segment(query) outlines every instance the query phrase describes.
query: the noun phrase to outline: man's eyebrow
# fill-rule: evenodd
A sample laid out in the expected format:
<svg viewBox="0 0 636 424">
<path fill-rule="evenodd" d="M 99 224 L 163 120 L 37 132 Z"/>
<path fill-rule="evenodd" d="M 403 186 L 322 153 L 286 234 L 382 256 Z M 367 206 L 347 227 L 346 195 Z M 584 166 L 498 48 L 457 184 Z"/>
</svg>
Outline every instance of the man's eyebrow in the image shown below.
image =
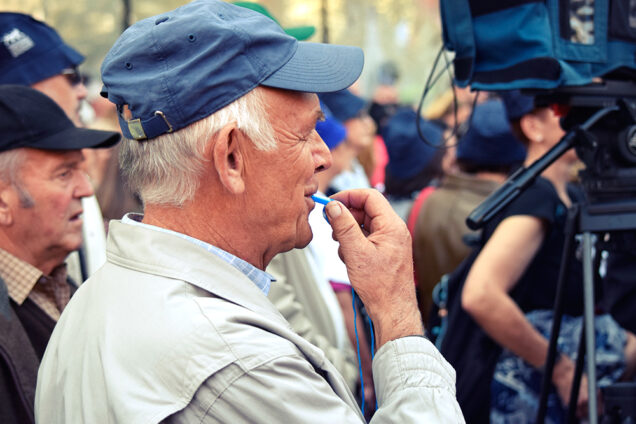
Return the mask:
<svg viewBox="0 0 636 424">
<path fill-rule="evenodd" d="M 80 160 L 80 158 L 70 158 L 65 160 L 58 165 L 54 168 L 53 167 L 53 172 L 56 172 L 65 169 L 78 167 L 81 162 L 83 161 L 83 156 Z"/>
<path fill-rule="evenodd" d="M 315 113 L 316 120 L 315 120 L 311 126 L 312 127 L 308 127 L 308 134 L 314 131 L 316 126 L 316 123 L 322 121 L 324 121 L 326 117 L 322 110 L 317 110 Z"/>
</svg>

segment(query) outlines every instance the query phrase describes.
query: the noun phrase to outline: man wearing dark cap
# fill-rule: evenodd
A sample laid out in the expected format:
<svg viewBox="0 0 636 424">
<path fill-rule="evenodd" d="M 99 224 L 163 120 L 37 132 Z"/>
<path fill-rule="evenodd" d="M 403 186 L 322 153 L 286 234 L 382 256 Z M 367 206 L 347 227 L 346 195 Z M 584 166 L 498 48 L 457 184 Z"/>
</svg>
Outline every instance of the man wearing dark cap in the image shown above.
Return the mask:
<svg viewBox="0 0 636 424">
<path fill-rule="evenodd" d="M 519 140 L 514 136 L 506 119 L 504 106 L 500 100 L 490 100 L 476 106 L 467 132 L 460 140 L 456 149 L 456 160 L 460 173 L 445 175 L 441 184 L 424 202 L 417 215 L 413 237 L 413 248 L 420 306 L 424 320 L 428 319 L 432 298 L 433 287 L 439 282 L 442 275 L 452 272 L 472 250 L 478 235 L 467 227 L 465 221 L 468 215 L 492 192 L 505 180 L 511 171 L 522 164 L 525 157 L 525 149 Z"/>
<path fill-rule="evenodd" d="M 76 128 L 61 109 L 51 99 L 35 90 L 22 86 L 0 85 L 0 352 L 0 421 L 4 423 L 34 423 L 34 400 L 37 370 L 53 328 L 76 286 L 66 279 L 65 257 L 82 243 L 82 211 L 81 198 L 92 195 L 92 187 L 79 167 L 83 159 L 81 149 L 111 146 L 119 140 L 119 134 Z"/>
<path fill-rule="evenodd" d="M 65 311 L 52 336 L 37 379 L 36 417 L 44 423 L 145 422 L 239 423 L 244 422 L 364 422 L 347 384 L 320 350 L 295 334 L 266 296 L 272 278 L 263 271 L 275 254 L 308 244 L 312 235 L 307 219 L 317 187 L 315 174 L 330 166 L 329 150 L 314 130 L 322 114 L 315 92 L 341 90 L 356 80 L 362 69 L 362 53 L 358 48 L 300 42 L 286 34 L 275 22 L 256 12 L 221 1 L 199 0 L 167 13 L 140 21 L 126 30 L 107 55 L 102 66 L 103 92 L 118 106 L 125 141 L 120 163 L 144 203 L 144 215 L 129 215 L 110 224 L 107 263 L 84 284 Z M 326 208 L 353 284 L 374 321 L 378 348 L 374 363 L 380 405 L 374 419 L 381 421 L 463 421 L 454 396 L 454 373 L 424 335 L 414 294 L 409 233 L 380 194 L 362 190 L 338 194 Z"/>
</svg>

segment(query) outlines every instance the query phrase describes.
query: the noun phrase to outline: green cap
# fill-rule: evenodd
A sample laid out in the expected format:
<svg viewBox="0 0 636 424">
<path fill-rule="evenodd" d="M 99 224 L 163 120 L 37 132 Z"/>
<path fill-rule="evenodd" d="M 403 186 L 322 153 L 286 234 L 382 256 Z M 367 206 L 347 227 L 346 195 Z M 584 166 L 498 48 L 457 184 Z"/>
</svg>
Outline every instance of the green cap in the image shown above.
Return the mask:
<svg viewBox="0 0 636 424">
<path fill-rule="evenodd" d="M 287 34 L 295 38 L 300 41 L 306 40 L 312 36 L 315 32 L 315 26 L 297 26 L 299 27 L 283 28 L 283 29 Z M 265 7 L 258 3 L 252 2 L 237 1 L 232 4 L 239 6 L 250 9 L 257 12 L 261 13 L 280 25 L 280 24 L 271 14 Z"/>
</svg>

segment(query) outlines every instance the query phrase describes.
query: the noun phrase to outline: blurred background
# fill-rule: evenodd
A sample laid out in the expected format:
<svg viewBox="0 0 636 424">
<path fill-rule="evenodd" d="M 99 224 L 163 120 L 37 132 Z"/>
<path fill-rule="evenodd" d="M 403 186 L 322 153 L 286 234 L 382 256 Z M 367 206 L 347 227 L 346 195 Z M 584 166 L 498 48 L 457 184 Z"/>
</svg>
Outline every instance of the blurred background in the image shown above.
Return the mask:
<svg viewBox="0 0 636 424">
<path fill-rule="evenodd" d="M 357 87 L 359 94 L 370 98 L 377 85 L 389 83 L 396 86 L 401 102 L 415 104 L 419 99 L 432 63 L 441 44 L 441 32 L 438 0 L 264 0 L 259 2 L 272 13 L 283 27 L 310 25 L 316 26 L 316 32 L 308 41 L 360 46 L 365 51 L 365 67 Z M 57 30 L 66 41 L 87 57 L 81 69 L 84 74 L 99 82 L 99 67 L 103 58 L 123 29 L 141 19 L 171 10 L 188 2 L 172 0 L 0 0 L 0 10 L 26 13 L 46 22 Z M 437 84 L 429 100 L 449 86 L 447 78 Z"/>
</svg>

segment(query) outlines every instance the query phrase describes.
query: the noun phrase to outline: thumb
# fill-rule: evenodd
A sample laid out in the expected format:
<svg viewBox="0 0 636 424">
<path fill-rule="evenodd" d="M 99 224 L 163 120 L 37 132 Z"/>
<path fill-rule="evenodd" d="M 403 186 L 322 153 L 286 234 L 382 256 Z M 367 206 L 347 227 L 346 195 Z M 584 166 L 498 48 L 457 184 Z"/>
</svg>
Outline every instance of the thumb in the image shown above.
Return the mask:
<svg viewBox="0 0 636 424">
<path fill-rule="evenodd" d="M 341 249 L 348 250 L 350 246 L 355 246 L 359 243 L 364 241 L 365 237 L 361 230 L 359 225 L 351 213 L 343 204 L 338 201 L 330 201 L 325 207 L 326 212 L 331 226 L 333 230 L 334 239 L 340 243 Z"/>
</svg>

